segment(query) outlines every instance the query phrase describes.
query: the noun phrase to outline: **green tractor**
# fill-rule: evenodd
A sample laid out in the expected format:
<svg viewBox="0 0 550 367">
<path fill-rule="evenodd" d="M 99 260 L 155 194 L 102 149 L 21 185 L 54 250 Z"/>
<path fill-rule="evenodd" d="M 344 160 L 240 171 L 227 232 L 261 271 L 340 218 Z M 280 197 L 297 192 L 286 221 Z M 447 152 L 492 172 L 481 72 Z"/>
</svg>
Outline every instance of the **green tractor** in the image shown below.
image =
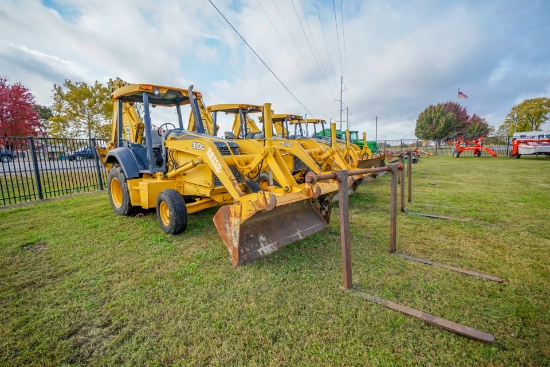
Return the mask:
<svg viewBox="0 0 550 367">
<path fill-rule="evenodd" d="M 361 149 L 363 149 L 363 140 L 359 136 L 359 131 L 350 131 L 350 139 L 351 143 L 357 145 Z M 376 141 L 367 141 L 367 145 L 373 155 L 380 153 L 380 150 Z M 313 135 L 319 138 L 326 137 L 330 137 L 331 133 L 330 129 L 325 129 Z M 346 139 L 345 131 L 340 130 L 336 130 L 336 136 L 337 140 L 345 141 Z"/>
</svg>

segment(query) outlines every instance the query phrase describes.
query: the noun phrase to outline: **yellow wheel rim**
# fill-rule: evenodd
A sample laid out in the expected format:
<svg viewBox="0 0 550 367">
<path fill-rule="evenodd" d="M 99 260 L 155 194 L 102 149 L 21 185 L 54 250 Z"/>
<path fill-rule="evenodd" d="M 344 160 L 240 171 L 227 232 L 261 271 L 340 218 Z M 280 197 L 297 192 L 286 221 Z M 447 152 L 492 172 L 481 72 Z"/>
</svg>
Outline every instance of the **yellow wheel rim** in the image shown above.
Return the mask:
<svg viewBox="0 0 550 367">
<path fill-rule="evenodd" d="M 112 200 L 114 204 L 117 208 L 121 208 L 123 199 L 122 189 L 119 181 L 115 178 L 114 177 L 111 181 L 110 186 L 110 192 Z"/>
<path fill-rule="evenodd" d="M 170 223 L 170 214 L 168 206 L 165 201 L 162 201 L 159 206 L 159 212 L 160 218 L 164 226 L 168 226 Z"/>
</svg>

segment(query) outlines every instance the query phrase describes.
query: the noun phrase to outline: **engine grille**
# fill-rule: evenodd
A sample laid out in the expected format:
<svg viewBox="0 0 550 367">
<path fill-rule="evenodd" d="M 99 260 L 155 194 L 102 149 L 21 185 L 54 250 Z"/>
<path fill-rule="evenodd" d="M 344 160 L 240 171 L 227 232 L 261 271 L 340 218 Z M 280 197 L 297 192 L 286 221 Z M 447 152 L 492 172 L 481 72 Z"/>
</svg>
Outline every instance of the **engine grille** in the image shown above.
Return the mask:
<svg viewBox="0 0 550 367">
<path fill-rule="evenodd" d="M 240 151 L 238 146 L 233 146 L 229 147 L 225 145 L 216 145 L 219 151 L 222 156 L 228 156 L 232 154 L 235 155 L 240 155 Z M 236 167 L 230 165 L 230 169 L 238 183 L 242 183 L 245 182 L 245 178 Z M 214 186 L 222 186 L 222 183 L 217 176 L 213 173 L 213 178 Z"/>
<path fill-rule="evenodd" d="M 229 167 L 234 176 L 237 181 L 237 182 L 241 183 L 245 182 L 245 178 L 244 177 L 235 166 L 231 166 Z M 219 179 L 214 173 L 213 175 L 213 179 L 214 185 L 215 187 L 223 185 L 221 181 Z"/>
<path fill-rule="evenodd" d="M 231 152 L 234 155 L 238 155 L 240 154 L 239 147 L 237 146 L 235 147 L 231 147 L 231 151 L 228 149 L 230 148 L 224 145 L 223 146 L 219 146 L 217 147 L 219 151 L 222 156 L 227 156 L 231 155 Z"/>
</svg>

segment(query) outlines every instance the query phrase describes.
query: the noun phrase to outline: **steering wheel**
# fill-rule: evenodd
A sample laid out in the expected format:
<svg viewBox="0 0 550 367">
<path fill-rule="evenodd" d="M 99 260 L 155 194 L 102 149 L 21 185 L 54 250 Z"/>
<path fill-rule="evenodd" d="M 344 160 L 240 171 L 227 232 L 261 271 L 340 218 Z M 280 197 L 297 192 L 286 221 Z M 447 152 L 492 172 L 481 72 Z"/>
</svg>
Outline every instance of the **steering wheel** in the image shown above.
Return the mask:
<svg viewBox="0 0 550 367">
<path fill-rule="evenodd" d="M 176 128 L 174 124 L 172 123 L 165 123 L 159 126 L 157 131 L 159 136 L 163 136 L 161 135 L 167 130 L 170 125 L 172 130 Z"/>
</svg>

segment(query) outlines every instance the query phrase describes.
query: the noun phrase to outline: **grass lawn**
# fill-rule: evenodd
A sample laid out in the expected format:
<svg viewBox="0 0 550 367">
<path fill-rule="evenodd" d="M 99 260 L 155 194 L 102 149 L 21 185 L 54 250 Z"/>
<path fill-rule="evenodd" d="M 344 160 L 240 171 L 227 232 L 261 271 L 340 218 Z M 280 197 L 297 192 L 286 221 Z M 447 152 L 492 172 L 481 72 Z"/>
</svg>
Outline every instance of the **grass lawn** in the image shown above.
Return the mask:
<svg viewBox="0 0 550 367">
<path fill-rule="evenodd" d="M 425 324 L 416 319 L 365 301 L 342 288 L 338 209 L 335 205 L 329 229 L 245 266 L 234 268 L 213 224 L 215 208 L 191 215 L 187 231 L 179 237 L 163 234 L 152 211 L 141 217 L 119 217 L 112 212 L 106 192 L 84 194 L 0 209 L 0 365 L 113 365 L 332 366 L 550 366 L 550 229 L 548 224 L 550 197 L 550 159 L 475 158 L 466 155 L 457 159 L 442 157 L 422 158 L 413 168 L 413 201 L 408 210 L 459 218 L 467 221 L 447 221 L 398 214 L 398 252 L 500 277 L 505 281 L 501 284 L 410 261 L 388 253 L 389 233 L 389 174 L 363 185 L 350 199 L 350 217 L 354 289 L 439 316 L 490 333 L 497 339 L 488 345 Z"/>
</svg>

